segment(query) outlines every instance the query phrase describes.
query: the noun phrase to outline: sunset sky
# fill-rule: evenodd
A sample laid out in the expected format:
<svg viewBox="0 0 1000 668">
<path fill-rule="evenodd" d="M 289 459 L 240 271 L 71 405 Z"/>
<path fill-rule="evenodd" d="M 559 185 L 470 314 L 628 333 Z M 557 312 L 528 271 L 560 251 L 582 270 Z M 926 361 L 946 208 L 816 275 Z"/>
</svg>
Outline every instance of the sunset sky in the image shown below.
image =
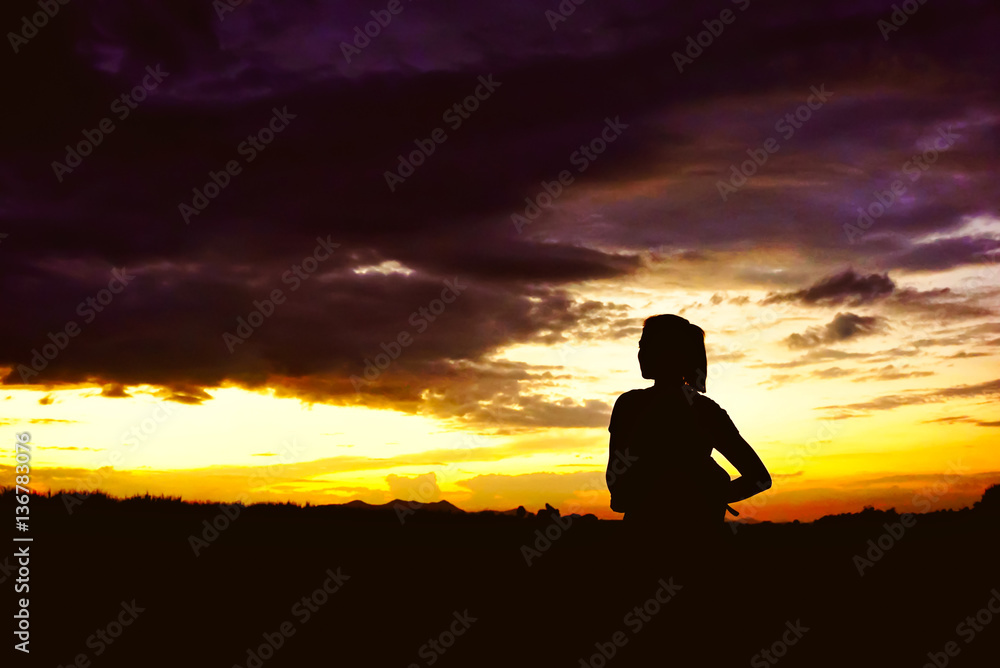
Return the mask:
<svg viewBox="0 0 1000 668">
<path fill-rule="evenodd" d="M 546 15 L 555 0 L 472 5 L 405 1 L 377 35 L 357 44 L 355 30 L 388 4 L 325 0 L 301 6 L 254 0 L 219 16 L 208 1 L 148 1 L 116 6 L 69 5 L 12 54 L 12 84 L 31 91 L 12 108 L 0 166 L 0 285 L 5 317 L 0 332 L 0 430 L 9 445 L 22 430 L 33 435 L 33 488 L 181 495 L 187 499 L 333 502 L 446 499 L 466 510 L 554 507 L 614 519 L 604 478 L 611 407 L 621 392 L 646 386 L 635 359 L 642 320 L 657 313 L 680 313 L 708 332 L 708 395 L 724 407 L 775 477 L 772 490 L 736 507 L 749 519 L 784 521 L 875 507 L 909 510 L 968 506 L 1000 478 L 1000 166 L 1000 63 L 994 55 L 1000 11 L 988 2 L 927 3 L 891 31 L 892 3 L 854 0 L 823 5 L 745 0 L 670 6 L 650 0 L 579 5 L 563 22 Z M 689 44 L 725 11 L 732 20 L 697 53 Z M 2 24 L 13 30 L 33 4 L 4 9 Z M 76 164 L 66 154 L 89 136 L 102 140 Z M 398 357 L 376 373 L 377 355 L 401 339 Z M 125 118 L 114 102 L 144 82 Z M 13 446 L 0 459 L 5 482 L 13 480 Z M 431 145 L 411 172 L 399 160 Z"/>
</svg>

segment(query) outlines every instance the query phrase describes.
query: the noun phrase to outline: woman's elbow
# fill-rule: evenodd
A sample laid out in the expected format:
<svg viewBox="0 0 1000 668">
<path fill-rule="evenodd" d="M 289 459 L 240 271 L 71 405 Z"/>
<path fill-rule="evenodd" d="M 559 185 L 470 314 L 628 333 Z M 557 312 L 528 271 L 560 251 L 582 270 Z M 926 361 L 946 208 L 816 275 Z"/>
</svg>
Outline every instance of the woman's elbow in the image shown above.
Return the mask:
<svg viewBox="0 0 1000 668">
<path fill-rule="evenodd" d="M 757 485 L 761 492 L 768 490 L 772 487 L 772 479 L 769 473 L 765 470 L 758 478 Z"/>
</svg>

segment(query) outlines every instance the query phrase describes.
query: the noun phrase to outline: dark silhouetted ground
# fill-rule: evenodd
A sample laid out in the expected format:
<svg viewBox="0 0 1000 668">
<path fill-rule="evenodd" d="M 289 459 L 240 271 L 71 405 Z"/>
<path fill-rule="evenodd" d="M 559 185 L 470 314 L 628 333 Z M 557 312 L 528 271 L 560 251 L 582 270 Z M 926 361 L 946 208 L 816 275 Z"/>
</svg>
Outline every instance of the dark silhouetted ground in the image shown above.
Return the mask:
<svg viewBox="0 0 1000 668">
<path fill-rule="evenodd" d="M 120 500 L 94 495 L 68 513 L 62 496 L 31 498 L 31 665 L 68 665 L 117 666 L 570 666 L 935 666 L 996 666 L 1000 642 L 1000 578 L 996 486 L 975 509 L 902 517 L 891 511 L 829 517 L 807 524 L 753 524 L 739 527 L 718 563 L 705 562 L 702 577 L 665 563 L 645 572 L 623 545 L 624 523 L 551 513 L 463 513 L 449 504 L 437 504 L 403 516 L 393 507 L 258 505 L 242 509 L 226 526 L 220 506 L 146 497 Z M 2 572 L 5 602 L 11 601 L 17 561 L 8 557 Z M 214 520 L 225 528 L 213 535 L 202 522 Z M 3 496 L 6 509 L 14 506 L 10 491 Z"/>
</svg>

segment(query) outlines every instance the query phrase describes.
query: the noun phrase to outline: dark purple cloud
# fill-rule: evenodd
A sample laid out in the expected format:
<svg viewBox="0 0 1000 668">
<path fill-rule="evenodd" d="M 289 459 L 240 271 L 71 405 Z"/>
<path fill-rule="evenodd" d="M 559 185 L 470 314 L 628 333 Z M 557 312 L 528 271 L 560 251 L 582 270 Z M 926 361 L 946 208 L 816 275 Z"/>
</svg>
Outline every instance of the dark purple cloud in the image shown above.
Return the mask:
<svg viewBox="0 0 1000 668">
<path fill-rule="evenodd" d="M 541 400 L 521 388 L 552 370 L 490 362 L 490 354 L 512 343 L 633 335 L 636 322 L 619 303 L 581 298 L 571 286 L 595 279 L 631 280 L 654 248 L 672 286 L 772 289 L 769 301 L 823 307 L 870 305 L 914 317 L 984 317 L 991 308 L 954 292 L 898 288 L 888 271 L 933 271 L 982 263 L 991 237 L 919 241 L 930 232 L 955 232 L 972 216 L 996 213 L 997 63 L 992 46 L 1000 14 L 993 5 L 970 1 L 939 7 L 929 3 L 886 43 L 875 24 L 890 8 L 863 0 L 817 6 L 787 1 L 749 7 L 681 74 L 672 57 L 721 7 L 670 7 L 647 0 L 584 4 L 553 30 L 544 13 L 558 4 L 541 0 L 459 7 L 453 3 L 410 3 L 348 63 L 341 44 L 380 7 L 359 1 L 286 4 L 255 0 L 219 17 L 210 1 L 71 2 L 8 61 L 10 100 L 0 177 L 0 288 L 15 325 L 0 329 L 0 365 L 16 367 L 5 383 L 22 383 L 16 369 L 74 320 L 83 329 L 29 384 L 100 383 L 106 396 L 121 396 L 127 384 L 152 383 L 175 401 L 204 402 L 209 386 L 277 384 L 283 392 L 317 401 L 363 402 L 412 409 L 428 395 L 436 413 L 474 418 L 483 400 L 512 425 L 594 425 L 605 405 Z M 942 123 L 953 123 L 961 137 L 855 245 L 842 232 L 877 190 L 886 189 Z M 802 104 L 811 87 L 825 84 L 834 96 L 730 201 L 720 201 L 715 184 L 774 132 L 775 121 Z M 285 289 L 287 300 L 231 354 L 221 338 L 275 289 Z M 415 335 L 413 344 L 360 393 L 350 379 L 404 329 Z M 51 166 L 107 116 L 116 127 L 59 182 Z M 391 192 L 384 175 L 440 126 L 448 138 Z M 470 287 L 419 335 L 408 319 L 458 276 Z M 243 167 L 202 211 L 185 221 L 178 209 L 233 159 Z M 510 221 L 565 169 L 575 180 L 519 234 Z M 294 293 L 281 277 L 312 251 L 319 236 L 340 245 Z M 573 154 L 617 117 L 628 127 L 582 172 L 574 171 Z M 105 290 L 114 268 L 137 277 L 88 323 L 77 306 Z M 295 116 L 250 163 L 238 148 L 268 123 L 277 107 Z M 112 105 L 158 65 L 169 75 L 124 119 Z M 445 120 L 445 111 L 474 93 L 482 75 L 500 83 L 456 129 Z M 0 24 L 13 30 L 37 5 L 14 1 L 0 10 Z M 858 325 L 820 335 L 824 346 L 862 333 Z M 806 354 L 803 364 L 844 358 L 822 347 Z M 770 253 L 794 248 L 797 264 L 785 267 Z"/>
<path fill-rule="evenodd" d="M 786 339 L 786 344 L 790 349 L 812 348 L 820 345 L 836 343 L 871 335 L 885 331 L 887 324 L 884 319 L 877 316 L 862 316 L 852 313 L 837 313 L 832 321 L 821 327 L 812 327 L 801 333 L 794 333 Z"/>
<path fill-rule="evenodd" d="M 781 293 L 769 295 L 762 303 L 767 304 L 782 302 L 796 302 L 806 305 L 842 305 L 856 306 L 882 299 L 892 294 L 896 286 L 887 274 L 872 274 L 865 276 L 858 274 L 851 268 L 840 273 L 823 279 L 806 289 L 790 293 Z"/>
<path fill-rule="evenodd" d="M 931 242 L 916 244 L 892 259 L 895 268 L 913 271 L 938 271 L 964 265 L 996 262 L 991 260 L 993 252 L 1000 248 L 1000 239 L 985 237 L 966 237 L 942 239 Z"/>
</svg>

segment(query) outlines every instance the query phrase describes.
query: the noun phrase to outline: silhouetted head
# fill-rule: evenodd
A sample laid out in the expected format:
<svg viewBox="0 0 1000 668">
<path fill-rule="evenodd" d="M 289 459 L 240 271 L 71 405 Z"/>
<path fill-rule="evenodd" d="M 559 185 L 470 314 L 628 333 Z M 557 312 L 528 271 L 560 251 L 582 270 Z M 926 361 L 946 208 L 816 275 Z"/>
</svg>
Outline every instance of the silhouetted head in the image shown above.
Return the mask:
<svg viewBox="0 0 1000 668">
<path fill-rule="evenodd" d="M 663 314 L 649 317 L 644 322 L 643 331 L 640 339 L 638 358 L 643 378 L 659 380 L 669 382 L 674 379 L 680 382 L 686 383 L 699 392 L 706 392 L 707 358 L 704 341 L 705 331 L 680 316 Z"/>
</svg>

